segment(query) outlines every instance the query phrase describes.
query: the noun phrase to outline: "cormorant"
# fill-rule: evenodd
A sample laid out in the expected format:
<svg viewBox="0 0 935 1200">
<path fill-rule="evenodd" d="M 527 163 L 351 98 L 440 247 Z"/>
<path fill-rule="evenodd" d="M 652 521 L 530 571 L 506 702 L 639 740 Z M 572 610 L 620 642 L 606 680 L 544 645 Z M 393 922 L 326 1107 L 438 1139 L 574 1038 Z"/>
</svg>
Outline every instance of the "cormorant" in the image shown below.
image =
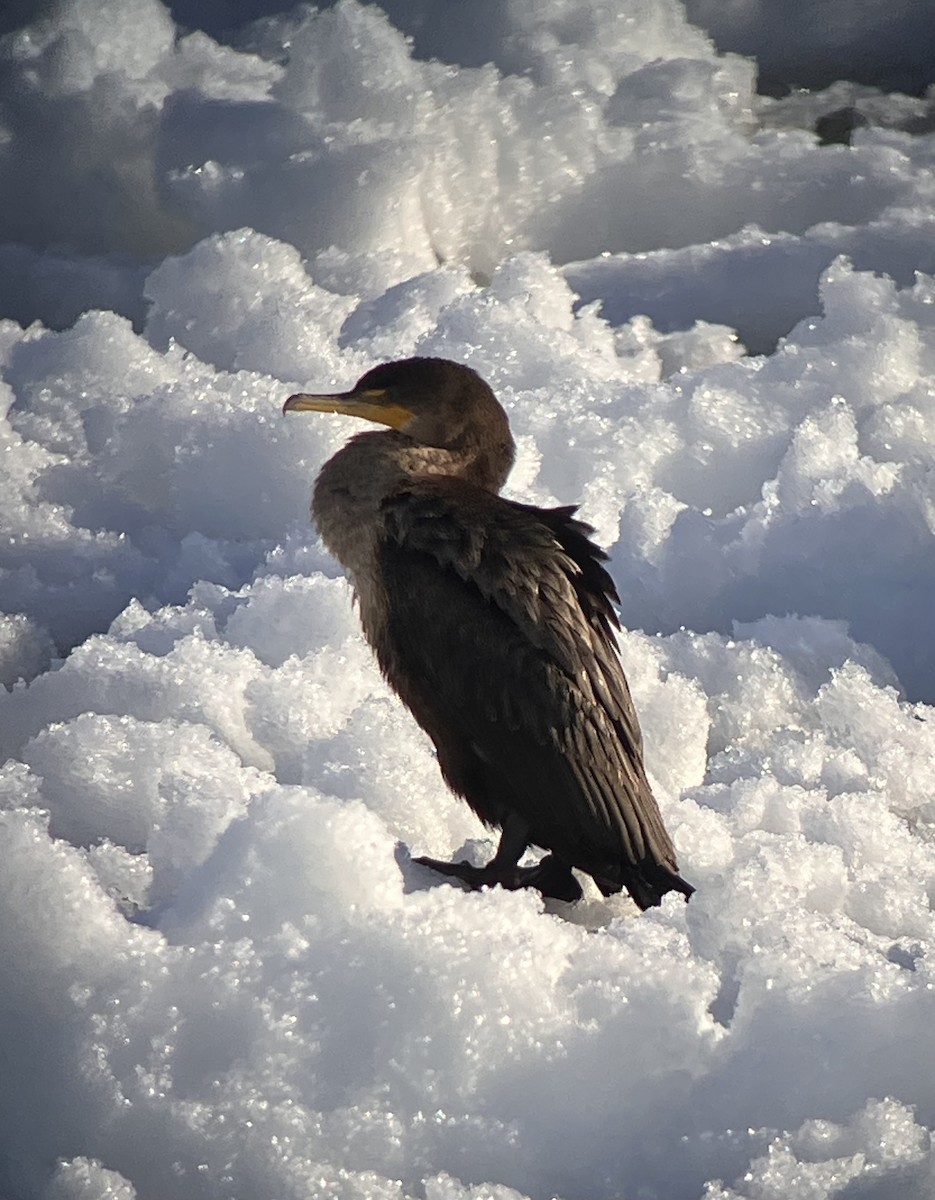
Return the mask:
<svg viewBox="0 0 935 1200">
<path fill-rule="evenodd" d="M 589 538 L 593 528 L 574 518 L 575 507 L 543 508 L 506 500 L 499 495 L 515 456 L 507 415 L 484 380 L 465 365 L 434 358 L 412 358 L 373 367 L 347 393 L 289 396 L 283 411 L 332 412 L 360 417 L 390 428 L 356 435 L 324 465 L 313 488 L 312 515 L 326 545 L 352 576 L 363 629 L 385 677 L 435 744 L 442 776 L 487 826 L 503 831 L 496 855 L 486 867 L 421 858 L 414 860 L 476 887 L 496 882 L 510 889 L 531 886 L 548 896 L 575 901 L 583 893 L 570 868 L 589 873 L 606 896 L 626 888 L 641 910 L 656 904 L 672 889 L 688 897 L 694 889 L 679 876 L 675 853 L 645 775 L 640 729 L 614 639 L 618 596 L 603 563 L 607 557 Z M 520 868 L 518 862 L 530 844 L 550 852 L 537 866 Z"/>
</svg>

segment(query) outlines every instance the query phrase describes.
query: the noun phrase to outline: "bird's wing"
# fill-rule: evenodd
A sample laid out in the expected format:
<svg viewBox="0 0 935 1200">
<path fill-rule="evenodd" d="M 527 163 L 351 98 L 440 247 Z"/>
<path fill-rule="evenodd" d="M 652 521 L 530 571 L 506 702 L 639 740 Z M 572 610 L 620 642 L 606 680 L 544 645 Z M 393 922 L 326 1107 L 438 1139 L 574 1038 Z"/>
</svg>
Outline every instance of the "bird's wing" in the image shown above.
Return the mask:
<svg viewBox="0 0 935 1200">
<path fill-rule="evenodd" d="M 387 637 L 377 651 L 386 674 L 435 741 L 446 777 L 474 803 L 467 760 L 473 753 L 487 768 L 485 786 L 500 779 L 504 803 L 528 821 L 535 841 L 554 850 L 573 847 L 572 861 L 588 870 L 588 862 L 646 864 L 652 876 L 676 872 L 675 855 L 644 774 L 639 724 L 614 644 L 614 586 L 602 563 L 605 556 L 589 539 L 590 528 L 574 519 L 572 508 L 544 510 L 509 502 L 462 481 L 447 479 L 417 484 L 384 500 L 381 563 L 387 598 Z M 498 823 L 503 818 L 475 803 L 481 816 Z M 478 763 L 475 780 L 486 773 Z"/>
</svg>

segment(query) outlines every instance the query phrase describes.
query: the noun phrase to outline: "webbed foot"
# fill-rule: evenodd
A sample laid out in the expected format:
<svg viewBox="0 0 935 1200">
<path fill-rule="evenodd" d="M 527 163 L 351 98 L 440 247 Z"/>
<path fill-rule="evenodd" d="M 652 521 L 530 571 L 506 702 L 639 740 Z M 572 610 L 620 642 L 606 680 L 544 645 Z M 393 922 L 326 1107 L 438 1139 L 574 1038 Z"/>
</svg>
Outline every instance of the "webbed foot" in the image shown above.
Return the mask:
<svg viewBox="0 0 935 1200">
<path fill-rule="evenodd" d="M 452 862 L 437 860 L 424 856 L 411 859 L 416 863 L 426 866 L 444 875 L 456 878 L 464 882 L 473 890 L 498 884 L 508 890 L 517 890 L 532 886 L 545 897 L 571 902 L 581 899 L 582 890 L 568 866 L 552 855 L 548 855 L 534 866 L 526 867 L 499 864 L 495 860 L 483 867 L 478 867 L 466 861 Z"/>
<path fill-rule="evenodd" d="M 519 887 L 533 887 L 545 897 L 571 902 L 581 899 L 583 893 L 580 885 L 567 864 L 550 854 L 533 867 L 516 869 L 526 877 Z"/>
</svg>

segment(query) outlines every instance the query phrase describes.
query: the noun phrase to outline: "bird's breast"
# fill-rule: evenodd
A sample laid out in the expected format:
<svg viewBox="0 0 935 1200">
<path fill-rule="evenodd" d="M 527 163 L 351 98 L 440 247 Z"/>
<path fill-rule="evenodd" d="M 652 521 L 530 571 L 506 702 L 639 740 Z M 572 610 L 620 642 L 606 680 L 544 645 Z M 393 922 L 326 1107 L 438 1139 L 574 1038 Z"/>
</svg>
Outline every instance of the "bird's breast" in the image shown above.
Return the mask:
<svg viewBox="0 0 935 1200">
<path fill-rule="evenodd" d="M 354 578 L 355 583 L 375 567 L 377 552 L 376 540 L 382 523 L 380 512 L 381 490 L 364 455 L 351 444 L 325 464 L 316 481 L 312 497 L 311 516 L 328 549 Z M 356 458 L 365 459 L 361 464 L 354 463 Z"/>
</svg>

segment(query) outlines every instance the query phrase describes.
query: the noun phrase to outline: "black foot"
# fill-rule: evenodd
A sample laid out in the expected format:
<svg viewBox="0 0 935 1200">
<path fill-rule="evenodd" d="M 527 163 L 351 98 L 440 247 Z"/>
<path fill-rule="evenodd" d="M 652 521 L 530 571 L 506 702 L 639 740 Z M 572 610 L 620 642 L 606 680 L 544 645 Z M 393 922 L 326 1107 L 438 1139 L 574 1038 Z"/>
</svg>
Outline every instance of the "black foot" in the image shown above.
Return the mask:
<svg viewBox="0 0 935 1200">
<path fill-rule="evenodd" d="M 522 868 L 517 866 L 502 867 L 494 861 L 483 867 L 477 867 L 465 861 L 455 863 L 437 860 L 427 857 L 416 857 L 412 861 L 431 868 L 441 874 L 459 879 L 467 884 L 473 890 L 498 884 L 508 890 L 517 890 L 532 886 L 545 897 L 571 902 L 581 899 L 582 891 L 570 868 L 552 855 L 548 855 L 535 866 Z"/>
<path fill-rule="evenodd" d="M 521 886 L 536 888 L 543 896 L 569 902 L 574 902 L 582 898 L 582 888 L 566 864 L 552 855 L 547 855 L 535 867 L 520 869 L 523 873 L 530 872 Z"/>
</svg>

